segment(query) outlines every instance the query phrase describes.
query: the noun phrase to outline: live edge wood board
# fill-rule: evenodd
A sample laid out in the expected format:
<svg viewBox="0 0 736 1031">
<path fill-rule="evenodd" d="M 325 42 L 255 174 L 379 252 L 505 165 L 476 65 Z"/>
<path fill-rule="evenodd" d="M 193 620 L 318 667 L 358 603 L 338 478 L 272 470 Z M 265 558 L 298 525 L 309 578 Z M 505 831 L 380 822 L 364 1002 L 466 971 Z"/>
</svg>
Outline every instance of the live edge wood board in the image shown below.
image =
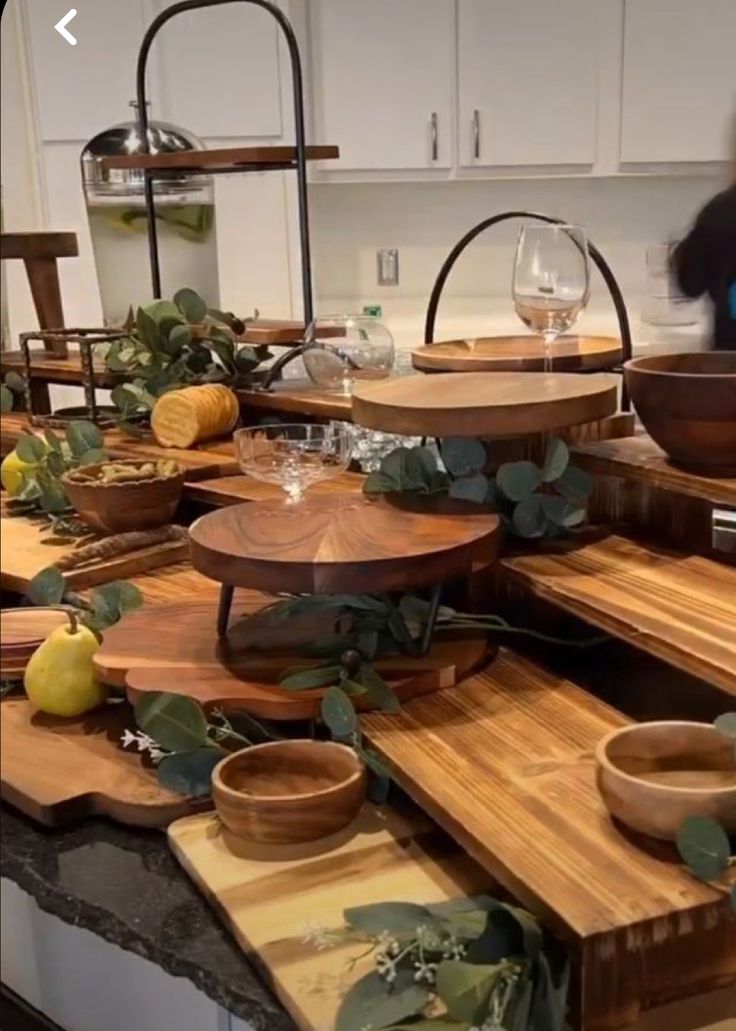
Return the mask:
<svg viewBox="0 0 736 1031">
<path fill-rule="evenodd" d="M 393 765 L 396 780 L 483 868 L 573 947 L 579 973 L 574 997 L 579 1000 L 581 1025 L 588 1031 L 604 1031 L 636 1022 L 640 1011 L 662 1003 L 736 981 L 736 920 L 727 895 L 690 877 L 679 864 L 671 846 L 633 836 L 612 822 L 596 789 L 593 750 L 602 735 L 627 723 L 626 718 L 574 685 L 503 649 L 487 670 L 454 687 L 407 703 L 398 714 L 366 714 L 361 723 L 370 743 Z"/>
<path fill-rule="evenodd" d="M 646 546 L 616 535 L 607 535 L 596 539 L 571 542 L 540 552 L 502 558 L 500 565 L 503 576 L 524 589 L 674 665 L 736 696 L 736 567 L 694 555 L 686 555 L 653 546 Z"/>
</svg>

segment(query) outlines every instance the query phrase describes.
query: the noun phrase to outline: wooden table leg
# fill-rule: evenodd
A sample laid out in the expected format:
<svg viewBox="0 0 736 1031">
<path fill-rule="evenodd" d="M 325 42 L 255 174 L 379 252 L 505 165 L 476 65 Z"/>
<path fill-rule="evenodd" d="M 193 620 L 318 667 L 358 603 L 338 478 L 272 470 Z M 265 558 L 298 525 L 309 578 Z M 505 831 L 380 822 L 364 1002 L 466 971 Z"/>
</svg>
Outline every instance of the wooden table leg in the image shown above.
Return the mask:
<svg viewBox="0 0 736 1031">
<path fill-rule="evenodd" d="M 234 591 L 233 585 L 223 584 L 220 590 L 218 609 L 217 626 L 218 637 L 226 637 L 228 626 Z"/>
<path fill-rule="evenodd" d="M 41 329 L 54 329 L 63 327 L 64 319 L 59 280 L 57 259 L 53 257 L 31 257 L 24 260 L 33 299 Z M 46 349 L 59 356 L 66 356 L 68 352 L 66 342 L 45 344 Z"/>
</svg>

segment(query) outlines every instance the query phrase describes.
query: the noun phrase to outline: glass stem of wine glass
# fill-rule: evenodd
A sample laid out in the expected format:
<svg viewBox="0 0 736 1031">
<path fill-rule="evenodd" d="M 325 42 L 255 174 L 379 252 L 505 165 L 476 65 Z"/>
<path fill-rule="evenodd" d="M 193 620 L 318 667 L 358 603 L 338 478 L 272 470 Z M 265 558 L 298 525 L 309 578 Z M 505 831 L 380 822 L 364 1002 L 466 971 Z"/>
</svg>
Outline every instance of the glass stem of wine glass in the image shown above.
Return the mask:
<svg viewBox="0 0 736 1031">
<path fill-rule="evenodd" d="M 552 372 L 553 364 L 553 357 L 552 346 L 557 336 L 557 333 L 551 333 L 547 332 L 542 334 L 544 342 L 544 372 L 548 373 Z"/>
<path fill-rule="evenodd" d="M 292 480 L 282 484 L 287 496 L 287 503 L 297 503 L 303 500 L 305 492 L 304 485 L 299 480 Z"/>
</svg>

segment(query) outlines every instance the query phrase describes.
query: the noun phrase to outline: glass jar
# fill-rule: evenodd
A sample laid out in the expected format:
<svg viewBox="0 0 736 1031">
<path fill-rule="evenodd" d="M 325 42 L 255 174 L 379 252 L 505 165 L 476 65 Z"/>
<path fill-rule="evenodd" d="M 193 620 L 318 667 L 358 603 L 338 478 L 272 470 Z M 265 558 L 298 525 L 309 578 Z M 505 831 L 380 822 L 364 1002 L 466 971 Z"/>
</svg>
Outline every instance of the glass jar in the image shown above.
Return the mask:
<svg viewBox="0 0 736 1031">
<path fill-rule="evenodd" d="M 350 395 L 354 382 L 381 379 L 390 375 L 394 362 L 394 340 L 388 329 L 376 317 L 361 315 L 336 315 L 320 317 L 308 327 L 306 337 L 307 342 L 303 355 L 304 364 L 311 381 L 322 389 Z"/>
<path fill-rule="evenodd" d="M 105 326 L 119 326 L 124 322 L 130 308 L 151 303 L 151 278 L 143 172 L 139 169 L 103 169 L 100 158 L 141 153 L 137 122 L 129 120 L 104 130 L 87 143 L 81 154 L 82 179 L 101 297 Z M 209 176 L 183 173 L 154 183 L 154 191 L 162 296 L 169 299 L 181 287 L 192 287 L 212 307 L 219 307 L 219 296 L 213 179 Z M 191 133 L 168 123 L 151 121 L 149 125 L 149 146 L 152 154 L 204 149 L 203 143 Z"/>
<path fill-rule="evenodd" d="M 642 311 L 642 319 L 649 324 L 668 326 L 690 325 L 698 322 L 698 309 L 695 303 L 681 294 L 670 267 L 670 246 L 666 244 L 656 244 L 646 249 L 647 292 Z"/>
</svg>

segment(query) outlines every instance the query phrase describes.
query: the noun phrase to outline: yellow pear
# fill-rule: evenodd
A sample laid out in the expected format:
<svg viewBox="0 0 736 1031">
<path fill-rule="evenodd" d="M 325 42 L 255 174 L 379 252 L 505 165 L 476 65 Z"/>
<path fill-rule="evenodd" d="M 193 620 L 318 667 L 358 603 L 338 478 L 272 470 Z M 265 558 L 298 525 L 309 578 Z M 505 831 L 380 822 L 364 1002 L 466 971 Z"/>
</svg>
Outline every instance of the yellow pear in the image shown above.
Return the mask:
<svg viewBox="0 0 736 1031">
<path fill-rule="evenodd" d="M 24 462 L 17 454 L 14 449 L 5 457 L 0 465 L 0 481 L 3 487 L 11 497 L 17 496 L 23 487 L 25 474 L 37 468 L 36 464 Z"/>
<path fill-rule="evenodd" d="M 101 705 L 107 699 L 107 689 L 96 680 L 92 658 L 100 644 L 92 631 L 79 623 L 75 614 L 69 611 L 70 625 L 56 628 L 33 653 L 26 668 L 24 679 L 25 690 L 32 703 L 41 711 L 53 715 L 71 717 L 80 715 Z"/>
</svg>

